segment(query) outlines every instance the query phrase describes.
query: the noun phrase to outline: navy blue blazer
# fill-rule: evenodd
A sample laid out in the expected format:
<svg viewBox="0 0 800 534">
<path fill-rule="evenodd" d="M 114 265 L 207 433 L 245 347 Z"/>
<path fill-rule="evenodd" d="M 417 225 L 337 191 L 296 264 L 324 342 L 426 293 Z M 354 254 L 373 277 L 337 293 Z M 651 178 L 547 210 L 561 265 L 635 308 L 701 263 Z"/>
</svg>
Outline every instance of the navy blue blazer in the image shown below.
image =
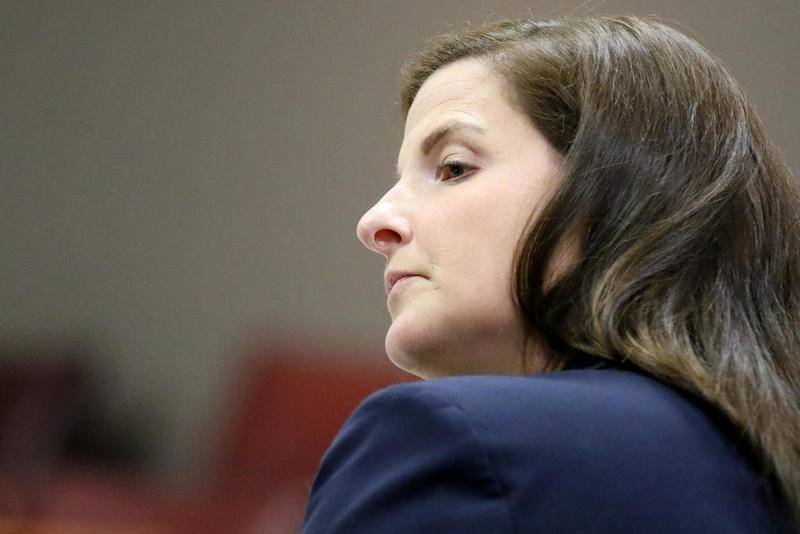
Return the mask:
<svg viewBox="0 0 800 534">
<path fill-rule="evenodd" d="M 303 529 L 304 534 L 363 533 L 386 534 L 513 533 L 790 533 L 786 510 L 767 479 L 759 475 L 751 453 L 735 429 L 715 409 L 701 399 L 668 386 L 632 366 L 584 356 L 561 371 L 527 376 L 462 376 L 391 386 L 368 397 L 347 421 L 325 455 L 310 494 Z"/>
</svg>

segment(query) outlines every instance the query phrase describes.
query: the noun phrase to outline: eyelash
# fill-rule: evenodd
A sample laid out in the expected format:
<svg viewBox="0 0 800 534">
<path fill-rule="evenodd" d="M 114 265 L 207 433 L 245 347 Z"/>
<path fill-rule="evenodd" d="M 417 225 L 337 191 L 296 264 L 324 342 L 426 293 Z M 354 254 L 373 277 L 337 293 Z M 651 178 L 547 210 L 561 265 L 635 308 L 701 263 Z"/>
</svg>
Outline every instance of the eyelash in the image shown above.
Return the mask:
<svg viewBox="0 0 800 534">
<path fill-rule="evenodd" d="M 459 160 L 450 160 L 441 164 L 437 169 L 437 178 L 443 182 L 457 182 L 469 175 L 475 168 Z M 460 167 L 462 170 L 461 174 L 447 178 L 442 177 L 442 172 L 449 170 L 452 172 L 453 167 Z"/>
</svg>

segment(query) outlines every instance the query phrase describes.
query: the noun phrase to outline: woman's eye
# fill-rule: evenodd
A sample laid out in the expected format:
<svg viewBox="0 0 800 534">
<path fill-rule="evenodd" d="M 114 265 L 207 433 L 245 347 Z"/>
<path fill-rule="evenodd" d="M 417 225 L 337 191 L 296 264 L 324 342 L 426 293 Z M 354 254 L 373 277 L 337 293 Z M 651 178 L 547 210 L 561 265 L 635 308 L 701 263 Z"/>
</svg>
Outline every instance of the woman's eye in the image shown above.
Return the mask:
<svg viewBox="0 0 800 534">
<path fill-rule="evenodd" d="M 437 178 L 444 182 L 458 179 L 463 177 L 469 173 L 473 168 L 465 163 L 458 161 L 449 161 L 443 163 L 437 170 Z"/>
</svg>

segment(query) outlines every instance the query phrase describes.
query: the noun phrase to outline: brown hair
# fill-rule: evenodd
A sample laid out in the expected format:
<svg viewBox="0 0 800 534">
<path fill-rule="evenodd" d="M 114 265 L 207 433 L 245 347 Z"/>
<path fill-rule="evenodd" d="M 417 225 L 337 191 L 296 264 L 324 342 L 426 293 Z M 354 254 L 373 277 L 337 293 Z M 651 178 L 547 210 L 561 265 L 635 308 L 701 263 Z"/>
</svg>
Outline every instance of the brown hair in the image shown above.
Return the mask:
<svg viewBox="0 0 800 534">
<path fill-rule="evenodd" d="M 513 280 L 514 297 L 531 339 L 541 339 L 553 354 L 548 369 L 561 369 L 575 354 L 586 353 L 630 363 L 675 386 L 698 394 L 722 410 L 753 445 L 764 470 L 786 498 L 800 532 L 800 188 L 772 145 L 743 92 L 717 59 L 692 39 L 660 23 L 631 17 L 599 17 L 581 19 L 500 21 L 437 38 L 432 48 L 405 66 L 401 103 L 405 116 L 423 82 L 439 67 L 465 57 L 480 58 L 507 83 L 509 98 L 564 157 L 564 177 L 550 201 L 532 216 L 518 246 Z M 553 281 L 547 269 L 563 245 L 577 238 L 580 252 L 568 270 Z"/>
</svg>

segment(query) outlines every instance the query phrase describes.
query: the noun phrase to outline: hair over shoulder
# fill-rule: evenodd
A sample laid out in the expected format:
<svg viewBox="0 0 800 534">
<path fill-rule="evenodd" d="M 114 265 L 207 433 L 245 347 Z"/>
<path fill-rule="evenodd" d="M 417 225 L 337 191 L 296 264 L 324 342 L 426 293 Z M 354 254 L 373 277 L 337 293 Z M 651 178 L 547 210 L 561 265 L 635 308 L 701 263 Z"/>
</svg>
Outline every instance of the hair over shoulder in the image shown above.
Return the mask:
<svg viewBox="0 0 800 534">
<path fill-rule="evenodd" d="M 531 338 L 542 339 L 552 350 L 551 370 L 563 367 L 573 355 L 584 352 L 619 361 L 626 360 L 676 386 L 697 393 L 720 408 L 739 427 L 758 453 L 764 470 L 787 500 L 800 532 L 800 187 L 782 160 L 740 87 L 716 58 L 694 40 L 659 22 L 629 16 L 551 20 L 502 20 L 442 36 L 406 66 L 400 104 L 406 116 L 421 85 L 436 69 L 466 56 L 484 61 L 506 82 L 509 102 L 523 112 L 564 158 L 564 178 L 551 198 L 532 215 L 517 248 L 513 281 L 516 304 Z M 548 267 L 569 243 L 580 251 L 563 274 L 554 277 Z"/>
</svg>

